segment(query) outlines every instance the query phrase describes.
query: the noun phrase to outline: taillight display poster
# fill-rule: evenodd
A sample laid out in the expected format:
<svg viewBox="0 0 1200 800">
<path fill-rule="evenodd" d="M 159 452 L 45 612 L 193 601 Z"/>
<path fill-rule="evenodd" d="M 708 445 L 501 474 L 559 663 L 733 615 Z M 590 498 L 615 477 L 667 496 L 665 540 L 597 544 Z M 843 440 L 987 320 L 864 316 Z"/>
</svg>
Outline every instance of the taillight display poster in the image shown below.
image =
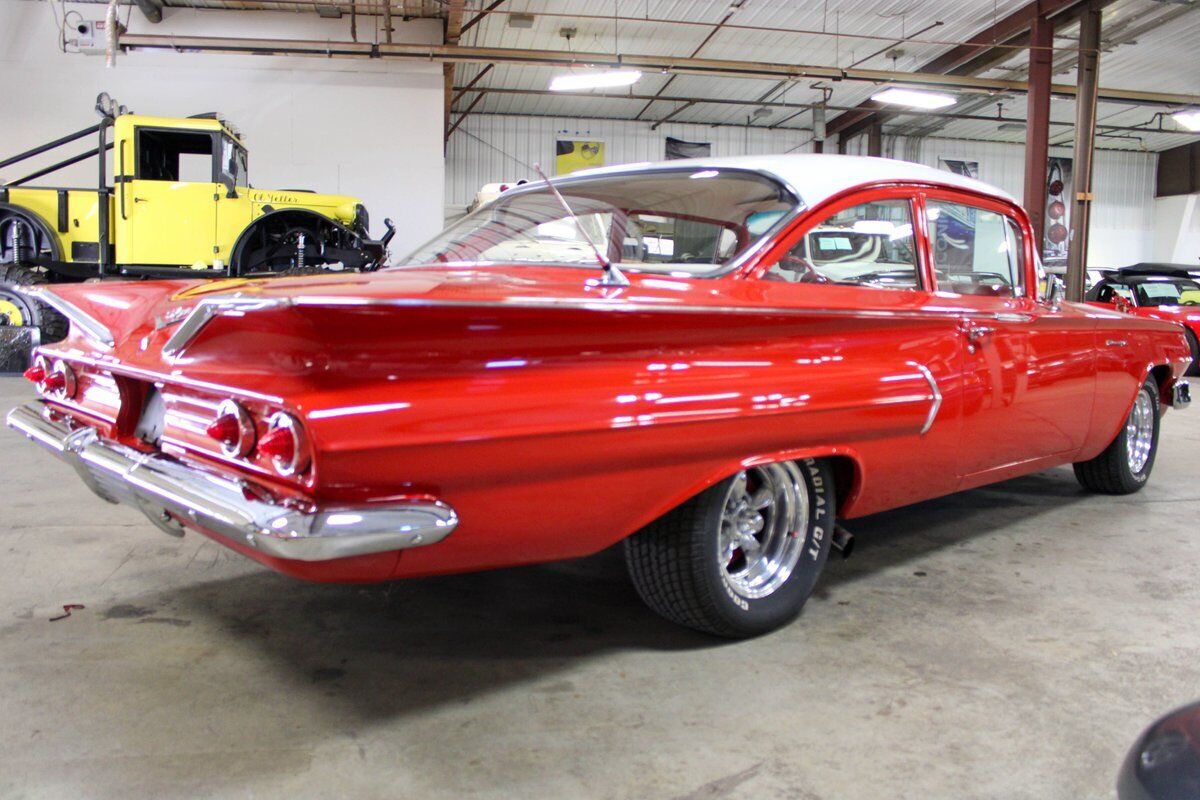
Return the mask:
<svg viewBox="0 0 1200 800">
<path fill-rule="evenodd" d="M 591 140 L 557 139 L 556 144 L 556 175 L 564 175 L 582 169 L 605 166 L 605 150 L 603 141 Z"/>
<path fill-rule="evenodd" d="M 949 159 L 939 157 L 939 166 L 940 168 L 962 176 L 979 179 L 979 162 L 971 160 Z"/>
<path fill-rule="evenodd" d="M 1047 265 L 1063 265 L 1067 264 L 1070 224 L 1070 204 L 1066 198 L 1072 184 L 1072 158 L 1050 157 L 1048 161 L 1046 203 L 1043 250 L 1043 262 Z"/>
</svg>

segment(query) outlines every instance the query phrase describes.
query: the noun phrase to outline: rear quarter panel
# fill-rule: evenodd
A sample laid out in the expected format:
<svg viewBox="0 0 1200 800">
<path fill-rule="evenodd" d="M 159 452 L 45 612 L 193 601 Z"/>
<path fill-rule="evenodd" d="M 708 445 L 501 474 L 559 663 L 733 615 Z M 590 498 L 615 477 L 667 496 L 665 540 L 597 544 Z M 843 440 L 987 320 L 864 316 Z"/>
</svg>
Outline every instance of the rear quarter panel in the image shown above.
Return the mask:
<svg viewBox="0 0 1200 800">
<path fill-rule="evenodd" d="M 1125 314 L 1088 304 L 1088 308 L 1096 321 L 1096 336 L 1097 370 L 1096 395 L 1088 440 L 1080 455 L 1080 460 L 1086 460 L 1096 456 L 1110 444 L 1124 423 L 1139 388 L 1148 376 L 1154 375 L 1160 386 L 1184 374 L 1190 362 L 1190 352 L 1181 327 L 1175 324 Z"/>
</svg>

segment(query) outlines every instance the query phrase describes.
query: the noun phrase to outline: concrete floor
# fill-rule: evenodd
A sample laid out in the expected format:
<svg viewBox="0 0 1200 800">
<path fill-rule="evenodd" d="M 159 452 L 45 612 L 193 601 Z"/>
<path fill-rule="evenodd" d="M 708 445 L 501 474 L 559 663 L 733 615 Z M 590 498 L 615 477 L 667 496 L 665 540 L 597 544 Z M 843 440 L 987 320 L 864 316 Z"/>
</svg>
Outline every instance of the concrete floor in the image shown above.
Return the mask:
<svg viewBox="0 0 1200 800">
<path fill-rule="evenodd" d="M 850 561 L 832 561 L 799 622 L 754 642 L 722 643 L 673 627 L 642 608 L 613 553 L 573 563 L 360 588 L 310 585 L 278 577 L 194 534 L 179 542 L 159 534 L 135 512 L 93 498 L 68 468 L 4 430 L 4 513 L 0 534 L 0 795 L 6 797 L 739 798 L 1110 798 L 1117 764 L 1140 729 L 1159 713 L 1200 696 L 1196 653 L 1200 652 L 1196 465 L 1200 412 L 1170 413 L 1151 486 L 1131 499 L 1084 496 L 1065 468 L 856 522 L 858 549 Z M 2 379 L 0 405 L 7 409 L 31 394 L 18 379 Z M 87 605 L 67 619 L 49 622 L 65 602 Z"/>
</svg>

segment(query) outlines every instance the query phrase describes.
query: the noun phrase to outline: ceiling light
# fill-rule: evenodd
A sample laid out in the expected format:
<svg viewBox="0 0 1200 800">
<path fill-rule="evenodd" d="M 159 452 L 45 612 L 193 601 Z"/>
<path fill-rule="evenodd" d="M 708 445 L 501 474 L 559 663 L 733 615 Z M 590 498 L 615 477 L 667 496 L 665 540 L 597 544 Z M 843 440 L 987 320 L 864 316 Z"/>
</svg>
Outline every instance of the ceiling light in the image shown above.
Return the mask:
<svg viewBox="0 0 1200 800">
<path fill-rule="evenodd" d="M 883 91 L 873 95 L 871 99 L 878 102 L 924 109 L 936 109 L 953 105 L 957 102 L 955 98 L 949 95 L 901 88 L 889 88 Z"/>
<path fill-rule="evenodd" d="M 1006 122 L 998 124 L 998 131 L 1005 132 L 1024 132 L 1028 129 L 1025 123 Z"/>
<path fill-rule="evenodd" d="M 1194 108 L 1175 112 L 1172 116 L 1175 121 L 1190 131 L 1200 132 L 1200 109 Z"/>
<path fill-rule="evenodd" d="M 598 88 L 608 88 L 630 86 L 642 77 L 642 72 L 637 70 L 610 70 L 601 72 L 584 72 L 563 74 L 553 78 L 549 86 L 550 91 L 571 91 Z"/>
</svg>

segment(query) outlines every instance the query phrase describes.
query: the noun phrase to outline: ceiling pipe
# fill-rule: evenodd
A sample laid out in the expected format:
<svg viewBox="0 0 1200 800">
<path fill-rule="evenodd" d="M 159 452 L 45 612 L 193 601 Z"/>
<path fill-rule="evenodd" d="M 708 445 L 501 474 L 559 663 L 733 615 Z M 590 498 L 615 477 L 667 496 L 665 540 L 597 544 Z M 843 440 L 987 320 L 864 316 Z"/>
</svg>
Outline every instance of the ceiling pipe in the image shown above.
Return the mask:
<svg viewBox="0 0 1200 800">
<path fill-rule="evenodd" d="M 659 71 L 665 74 L 683 74 L 755 79 L 802 78 L 823 78 L 880 84 L 901 82 L 909 85 L 934 86 L 965 92 L 1025 92 L 1029 89 L 1026 81 L 914 72 L 905 73 L 868 69 L 841 69 L 821 66 L 632 54 L 586 53 L 446 45 L 378 44 L 341 41 L 255 39 L 227 37 L 191 37 L 144 34 L 126 34 L 120 39 L 124 49 L 158 49 L 235 54 L 307 55 L 328 58 L 371 58 L 452 63 L 499 63 L 544 66 L 577 66 L 581 64 Z M 1099 88 L 1098 96 L 1101 101 L 1149 105 L 1181 106 L 1200 105 L 1200 94 L 1188 94 Z M 1056 83 L 1051 88 L 1053 95 L 1074 96 L 1077 87 Z"/>
</svg>

